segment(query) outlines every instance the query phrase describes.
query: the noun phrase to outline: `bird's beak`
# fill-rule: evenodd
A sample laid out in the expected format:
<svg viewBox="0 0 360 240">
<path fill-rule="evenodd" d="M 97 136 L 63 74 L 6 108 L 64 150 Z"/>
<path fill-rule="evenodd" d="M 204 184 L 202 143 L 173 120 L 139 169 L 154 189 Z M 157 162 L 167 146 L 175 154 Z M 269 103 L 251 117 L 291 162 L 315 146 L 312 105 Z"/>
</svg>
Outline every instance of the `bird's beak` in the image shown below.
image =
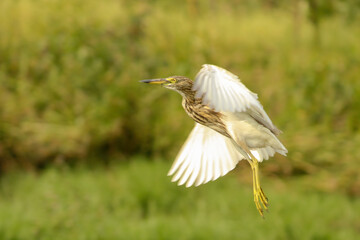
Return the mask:
<svg viewBox="0 0 360 240">
<path fill-rule="evenodd" d="M 140 82 L 152 84 L 161 84 L 170 83 L 170 81 L 169 81 L 164 78 L 161 78 L 157 79 L 151 79 L 141 80 Z"/>
</svg>

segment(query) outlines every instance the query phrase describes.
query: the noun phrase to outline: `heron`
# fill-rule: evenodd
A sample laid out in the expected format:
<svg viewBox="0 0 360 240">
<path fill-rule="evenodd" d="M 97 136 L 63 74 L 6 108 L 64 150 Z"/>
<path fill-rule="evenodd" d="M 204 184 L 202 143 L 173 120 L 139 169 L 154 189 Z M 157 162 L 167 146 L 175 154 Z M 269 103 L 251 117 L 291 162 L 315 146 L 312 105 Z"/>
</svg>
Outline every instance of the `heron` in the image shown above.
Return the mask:
<svg viewBox="0 0 360 240">
<path fill-rule="evenodd" d="M 195 125 L 179 152 L 168 173 L 173 182 L 177 181 L 178 185 L 197 186 L 219 178 L 235 168 L 239 161 L 245 160 L 250 164 L 252 171 L 253 191 L 255 205 L 261 216 L 265 216 L 263 211 L 268 209 L 268 199 L 260 186 L 259 171 L 259 163 L 272 157 L 276 153 L 286 156 L 287 150 L 277 137 L 281 132 L 272 122 L 259 101 L 258 96 L 247 88 L 236 75 L 220 67 L 209 64 L 204 64 L 196 76 L 194 81 L 187 77 L 181 76 L 172 76 L 164 78 L 141 80 L 140 82 L 160 85 L 168 89 L 174 90 L 182 96 L 182 105 L 187 115 L 195 121 Z"/>
</svg>

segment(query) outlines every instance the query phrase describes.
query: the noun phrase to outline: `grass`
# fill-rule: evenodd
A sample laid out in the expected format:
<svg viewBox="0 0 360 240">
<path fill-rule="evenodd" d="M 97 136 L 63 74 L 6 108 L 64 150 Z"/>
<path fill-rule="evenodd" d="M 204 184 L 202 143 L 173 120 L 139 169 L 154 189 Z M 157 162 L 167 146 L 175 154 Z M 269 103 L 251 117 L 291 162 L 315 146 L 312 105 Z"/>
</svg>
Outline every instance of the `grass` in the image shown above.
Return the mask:
<svg viewBox="0 0 360 240">
<path fill-rule="evenodd" d="M 13 239 L 23 240 L 28 239 L 181 239 L 265 239 L 304 239 L 356 239 L 360 234 L 360 221 L 358 217 L 360 210 L 360 199 L 347 197 L 333 193 L 329 194 L 308 190 L 302 179 L 283 180 L 276 178 L 263 178 L 264 188 L 270 200 L 270 209 L 264 220 L 258 215 L 252 200 L 252 187 L 247 183 L 239 180 L 239 176 L 236 171 L 221 179 L 197 188 L 178 187 L 165 175 L 171 163 L 162 161 L 149 161 L 139 158 L 133 158 L 127 163 L 114 163 L 109 166 L 95 169 L 82 167 L 71 169 L 59 169 L 51 168 L 39 173 L 12 173 L 2 178 L 0 188 L 0 239 L 8 240 Z"/>
</svg>

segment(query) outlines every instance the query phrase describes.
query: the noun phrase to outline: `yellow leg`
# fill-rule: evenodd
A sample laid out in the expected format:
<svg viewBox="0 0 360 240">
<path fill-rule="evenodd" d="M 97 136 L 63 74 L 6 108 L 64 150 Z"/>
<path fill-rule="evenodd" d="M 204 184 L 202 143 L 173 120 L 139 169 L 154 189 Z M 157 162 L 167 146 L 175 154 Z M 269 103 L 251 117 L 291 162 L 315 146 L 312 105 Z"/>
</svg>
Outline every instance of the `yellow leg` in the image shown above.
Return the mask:
<svg viewBox="0 0 360 240">
<path fill-rule="evenodd" d="M 253 162 L 255 171 L 256 181 L 257 186 L 256 187 L 260 194 L 260 198 L 261 202 L 266 210 L 268 209 L 267 207 L 268 203 L 268 199 L 264 193 L 260 185 L 259 175 L 259 171 L 258 162 L 255 157 Z"/>
<path fill-rule="evenodd" d="M 267 210 L 268 200 L 263 191 L 260 185 L 259 175 L 258 166 L 258 162 L 255 157 L 251 154 L 250 153 L 250 157 L 253 159 L 248 161 L 251 166 L 253 175 L 253 186 L 254 196 L 254 200 L 256 207 L 262 217 L 263 215 L 264 209 Z"/>
<path fill-rule="evenodd" d="M 248 161 L 251 166 L 252 170 L 253 178 L 253 182 L 254 200 L 256 207 L 259 212 L 262 217 L 263 215 L 264 209 L 267 210 L 268 208 L 268 200 L 263 191 L 260 185 L 258 161 L 257 160 L 253 155 L 247 145 L 242 141 L 236 141 L 237 144 L 247 153 L 250 158 Z"/>
<path fill-rule="evenodd" d="M 253 180 L 253 185 L 254 201 L 257 209 L 261 215 L 262 216 L 263 216 L 263 212 L 262 208 L 258 199 L 260 198 L 258 198 L 257 189 L 257 179 L 255 175 L 255 170 L 254 165 L 251 160 L 249 162 L 251 166 L 252 170 Z"/>
</svg>

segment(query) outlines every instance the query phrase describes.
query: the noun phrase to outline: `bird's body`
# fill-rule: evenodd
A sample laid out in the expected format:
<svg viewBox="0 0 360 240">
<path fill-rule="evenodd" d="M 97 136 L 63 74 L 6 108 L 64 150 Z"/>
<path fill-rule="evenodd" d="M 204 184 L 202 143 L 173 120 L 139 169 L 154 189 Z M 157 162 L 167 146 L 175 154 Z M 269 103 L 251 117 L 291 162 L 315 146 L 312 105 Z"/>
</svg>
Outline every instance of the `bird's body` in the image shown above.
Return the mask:
<svg viewBox="0 0 360 240">
<path fill-rule="evenodd" d="M 287 150 L 276 137 L 281 131 L 275 127 L 257 99 L 257 95 L 253 93 L 244 86 L 235 75 L 223 69 L 213 65 L 204 65 L 196 78 L 195 82 L 186 77 L 178 76 L 169 77 L 165 79 L 146 80 L 142 82 L 151 83 L 160 83 L 165 87 L 179 92 L 183 98 L 182 105 L 186 112 L 196 123 L 194 128 L 179 153 L 168 175 L 174 175 L 172 181 L 179 181 L 179 185 L 186 183 L 186 186 L 199 185 L 214 180 L 232 170 L 241 159 L 246 159 L 250 164 L 253 170 L 254 198 L 257 209 L 263 216 L 263 208 L 267 209 L 267 199 L 260 186 L 258 174 L 258 163 L 272 156 L 277 152 L 286 156 Z"/>
</svg>

